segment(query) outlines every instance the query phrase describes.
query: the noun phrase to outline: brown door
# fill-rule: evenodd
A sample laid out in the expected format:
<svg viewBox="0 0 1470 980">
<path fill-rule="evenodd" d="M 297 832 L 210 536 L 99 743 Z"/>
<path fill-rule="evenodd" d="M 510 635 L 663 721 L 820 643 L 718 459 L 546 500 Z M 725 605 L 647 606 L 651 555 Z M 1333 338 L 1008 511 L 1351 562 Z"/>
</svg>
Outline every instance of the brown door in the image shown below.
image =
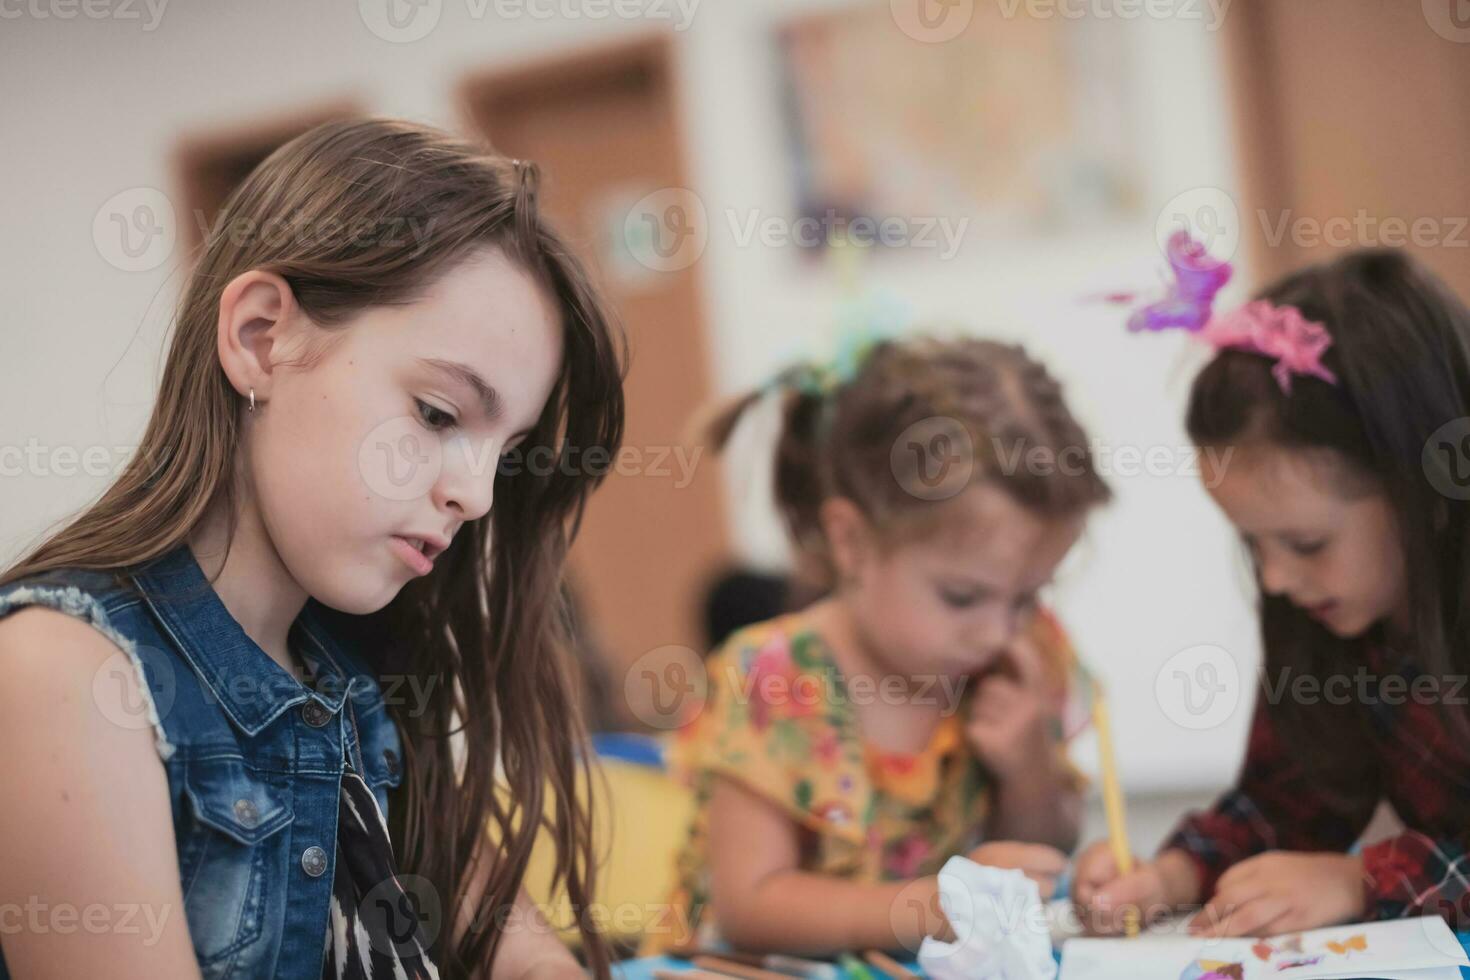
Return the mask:
<svg viewBox="0 0 1470 980">
<path fill-rule="evenodd" d="M 1470 182 L 1464 175 L 1470 155 L 1470 117 L 1465 100 L 1470 91 L 1470 2 L 1459 0 L 1235 0 L 1225 20 L 1244 183 L 1240 218 L 1259 275 L 1269 279 L 1308 262 L 1324 260 L 1345 247 L 1395 246 L 1410 249 L 1463 296 L 1470 296 Z"/>
<path fill-rule="evenodd" d="M 363 115 L 361 107 L 354 100 L 341 100 L 317 107 L 302 110 L 287 116 L 239 124 L 224 130 L 190 134 L 181 140 L 174 153 L 174 166 L 187 216 L 181 215 L 181 241 L 190 251 L 201 245 L 212 227 L 225 200 L 255 167 L 282 145 L 319 124 Z"/>
<path fill-rule="evenodd" d="M 572 559 L 573 578 L 584 613 L 607 657 L 612 708 L 633 726 L 654 716 L 624 698 L 624 679 L 637 659 L 670 644 L 700 649 L 699 590 L 727 549 L 717 468 L 702 450 L 683 441 L 690 418 L 710 397 L 708 348 L 696 280 L 697 268 L 683 222 L 699 220 L 679 204 L 688 185 L 672 87 L 669 42 L 660 37 L 580 52 L 474 78 L 463 89 L 471 122 L 502 153 L 536 162 L 542 169 L 541 199 L 548 214 L 588 262 L 613 301 L 627 330 L 632 357 L 626 389 L 628 414 L 622 472 L 614 471 L 593 499 Z M 654 234 L 648 250 L 631 239 Z M 632 696 L 652 696 L 646 684 Z"/>
</svg>

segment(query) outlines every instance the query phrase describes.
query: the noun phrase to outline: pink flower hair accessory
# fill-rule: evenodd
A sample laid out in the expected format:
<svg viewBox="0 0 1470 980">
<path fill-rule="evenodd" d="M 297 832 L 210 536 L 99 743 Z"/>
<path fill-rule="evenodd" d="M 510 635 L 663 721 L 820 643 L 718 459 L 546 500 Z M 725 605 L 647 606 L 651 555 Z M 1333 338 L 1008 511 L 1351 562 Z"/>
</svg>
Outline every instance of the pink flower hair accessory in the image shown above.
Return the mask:
<svg viewBox="0 0 1470 980">
<path fill-rule="evenodd" d="M 1283 392 L 1290 392 L 1292 374 L 1313 376 L 1332 384 L 1337 384 L 1337 377 L 1322 364 L 1322 356 L 1333 342 L 1324 325 L 1306 319 L 1296 307 L 1277 306 L 1265 300 L 1256 300 L 1228 314 L 1211 318 L 1199 335 L 1216 349 L 1227 348 L 1248 350 L 1277 360 L 1272 372 Z"/>
</svg>

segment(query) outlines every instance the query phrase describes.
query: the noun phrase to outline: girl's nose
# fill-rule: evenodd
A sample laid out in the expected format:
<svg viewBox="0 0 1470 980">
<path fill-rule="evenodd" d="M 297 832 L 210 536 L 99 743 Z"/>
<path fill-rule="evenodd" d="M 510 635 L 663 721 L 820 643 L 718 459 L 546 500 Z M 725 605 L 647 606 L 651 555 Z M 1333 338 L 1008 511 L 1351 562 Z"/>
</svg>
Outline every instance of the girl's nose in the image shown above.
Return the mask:
<svg viewBox="0 0 1470 980">
<path fill-rule="evenodd" d="M 483 492 L 470 491 L 446 495 L 440 509 L 454 513 L 461 523 L 475 520 L 484 516 L 490 511 L 493 503 L 493 483 L 488 480 L 484 483 Z"/>
<path fill-rule="evenodd" d="M 1004 648 L 1014 641 L 1019 633 L 1020 615 L 1014 608 L 1006 607 L 989 610 L 976 622 L 972 635 L 972 644 L 978 648 L 996 650 Z"/>
<path fill-rule="evenodd" d="M 1270 559 L 1262 558 L 1260 562 L 1260 573 L 1262 588 L 1273 596 L 1288 593 L 1295 583 L 1295 577 L 1289 571 L 1284 561 L 1274 558 Z"/>
<path fill-rule="evenodd" d="M 433 488 L 434 504 L 440 510 L 454 512 L 461 522 L 476 520 L 489 512 L 493 503 L 494 483 L 499 456 L 499 447 L 488 443 L 471 452 L 461 438 L 445 443 L 441 473 Z"/>
</svg>

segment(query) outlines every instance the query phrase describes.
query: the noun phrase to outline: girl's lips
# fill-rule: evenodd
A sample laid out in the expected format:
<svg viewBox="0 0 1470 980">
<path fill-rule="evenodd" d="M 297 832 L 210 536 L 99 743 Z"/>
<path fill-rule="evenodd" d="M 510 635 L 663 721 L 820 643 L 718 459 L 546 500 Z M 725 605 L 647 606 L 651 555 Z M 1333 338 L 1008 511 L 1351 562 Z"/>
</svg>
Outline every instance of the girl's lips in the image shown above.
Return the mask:
<svg viewBox="0 0 1470 980">
<path fill-rule="evenodd" d="M 1337 606 L 1337 602 L 1334 600 L 1303 607 L 1308 614 L 1318 619 L 1322 619 L 1329 615 Z"/>
<path fill-rule="evenodd" d="M 414 545 L 404 538 L 395 535 L 390 538 L 395 552 L 413 571 L 416 576 L 423 576 L 432 570 L 433 564 L 432 560 L 421 552 Z"/>
</svg>

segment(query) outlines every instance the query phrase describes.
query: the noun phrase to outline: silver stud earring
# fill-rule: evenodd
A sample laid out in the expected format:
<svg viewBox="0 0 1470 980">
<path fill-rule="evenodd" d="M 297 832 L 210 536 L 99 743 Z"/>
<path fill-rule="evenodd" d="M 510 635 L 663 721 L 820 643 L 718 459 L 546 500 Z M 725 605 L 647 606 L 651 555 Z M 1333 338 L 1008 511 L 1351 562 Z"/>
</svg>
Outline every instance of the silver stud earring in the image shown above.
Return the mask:
<svg viewBox="0 0 1470 980">
<path fill-rule="evenodd" d="M 253 413 L 255 410 L 255 393 L 252 387 L 249 392 L 249 411 Z"/>
</svg>

